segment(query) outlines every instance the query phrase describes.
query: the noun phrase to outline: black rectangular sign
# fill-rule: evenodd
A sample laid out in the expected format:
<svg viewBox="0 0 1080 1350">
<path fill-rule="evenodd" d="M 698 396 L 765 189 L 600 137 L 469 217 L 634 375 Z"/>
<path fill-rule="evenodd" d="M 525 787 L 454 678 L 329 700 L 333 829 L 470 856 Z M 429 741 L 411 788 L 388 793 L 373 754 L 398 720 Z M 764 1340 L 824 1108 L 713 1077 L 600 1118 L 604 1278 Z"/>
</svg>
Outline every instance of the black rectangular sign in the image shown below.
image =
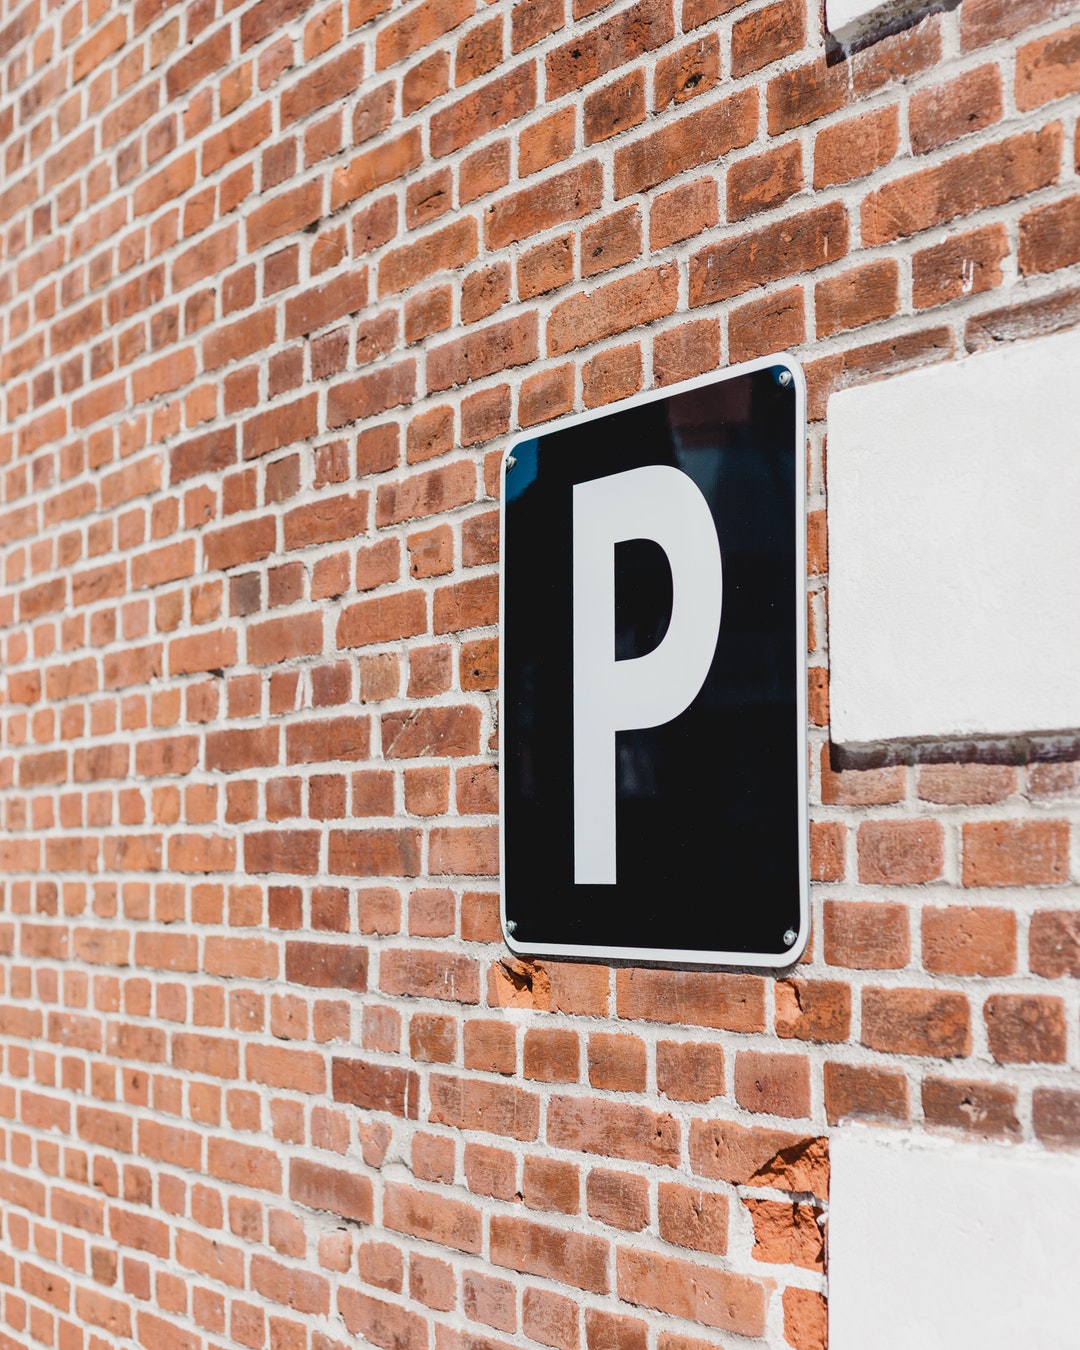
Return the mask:
<svg viewBox="0 0 1080 1350">
<path fill-rule="evenodd" d="M 503 461 L 501 681 L 502 908 L 505 939 L 520 954 L 776 967 L 796 961 L 807 941 L 805 514 L 805 385 L 798 363 L 780 355 L 549 425 L 513 444 Z"/>
</svg>

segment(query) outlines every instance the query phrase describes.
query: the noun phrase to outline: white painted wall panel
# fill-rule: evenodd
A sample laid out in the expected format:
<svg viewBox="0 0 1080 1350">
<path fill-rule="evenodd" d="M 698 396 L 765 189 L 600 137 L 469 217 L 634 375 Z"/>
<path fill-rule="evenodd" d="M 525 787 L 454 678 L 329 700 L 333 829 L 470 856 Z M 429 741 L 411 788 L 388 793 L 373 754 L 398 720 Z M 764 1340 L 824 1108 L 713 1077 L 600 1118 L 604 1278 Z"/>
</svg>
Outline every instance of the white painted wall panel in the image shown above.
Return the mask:
<svg viewBox="0 0 1080 1350">
<path fill-rule="evenodd" d="M 833 1134 L 829 1219 L 829 1345 L 831 1350 L 1070 1350 L 1080 1344 L 1080 1314 L 1077 1310 L 1077 1272 L 1080 1268 L 1080 1169 L 1072 1157 L 942 1140 L 919 1142 L 856 1126 Z"/>
<path fill-rule="evenodd" d="M 828 411 L 829 636 L 832 736 L 840 744 L 1074 730 L 1080 725 L 1080 332 L 1073 331 L 839 392 L 830 399 Z"/>
</svg>

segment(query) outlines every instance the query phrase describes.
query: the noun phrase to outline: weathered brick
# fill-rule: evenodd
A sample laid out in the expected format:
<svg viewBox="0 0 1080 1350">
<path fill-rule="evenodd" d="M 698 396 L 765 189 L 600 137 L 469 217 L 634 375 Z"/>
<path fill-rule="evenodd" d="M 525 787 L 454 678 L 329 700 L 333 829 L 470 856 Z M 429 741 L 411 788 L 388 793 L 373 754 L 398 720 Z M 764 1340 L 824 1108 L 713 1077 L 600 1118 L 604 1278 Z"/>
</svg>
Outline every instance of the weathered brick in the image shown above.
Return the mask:
<svg viewBox="0 0 1080 1350">
<path fill-rule="evenodd" d="M 862 237 L 865 245 L 883 244 L 1023 196 L 1056 182 L 1060 171 L 1062 131 L 1057 123 L 1041 130 L 1023 133 L 894 181 L 872 193 L 864 200 L 861 211 Z"/>
<path fill-rule="evenodd" d="M 615 154 L 615 199 L 647 191 L 674 176 L 719 158 L 750 143 L 758 130 L 758 106 L 756 90 L 746 90 L 691 114 L 627 146 L 618 148 Z"/>
</svg>

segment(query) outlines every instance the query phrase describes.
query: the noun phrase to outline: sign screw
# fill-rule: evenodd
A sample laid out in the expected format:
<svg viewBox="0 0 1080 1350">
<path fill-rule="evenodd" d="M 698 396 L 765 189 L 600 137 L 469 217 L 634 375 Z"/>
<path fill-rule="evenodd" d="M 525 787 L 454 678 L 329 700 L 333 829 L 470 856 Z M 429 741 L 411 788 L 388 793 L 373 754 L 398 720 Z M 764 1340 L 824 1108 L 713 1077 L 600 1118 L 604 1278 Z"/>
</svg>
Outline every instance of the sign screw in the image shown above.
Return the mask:
<svg viewBox="0 0 1080 1350">
<path fill-rule="evenodd" d="M 783 936 L 783 941 L 786 946 L 790 947 L 795 943 L 797 936 L 797 932 L 793 929 L 788 929 Z"/>
<path fill-rule="evenodd" d="M 781 387 L 787 387 L 792 384 L 793 378 L 791 372 L 787 370 L 780 371 L 778 378 L 778 382 Z"/>
<path fill-rule="evenodd" d="M 517 925 L 515 921 L 511 919 L 507 919 L 505 927 L 508 933 L 513 934 L 516 930 Z"/>
<path fill-rule="evenodd" d="M 506 468 L 507 472 L 511 471 L 517 463 L 516 458 L 511 455 L 506 457 Z"/>
</svg>

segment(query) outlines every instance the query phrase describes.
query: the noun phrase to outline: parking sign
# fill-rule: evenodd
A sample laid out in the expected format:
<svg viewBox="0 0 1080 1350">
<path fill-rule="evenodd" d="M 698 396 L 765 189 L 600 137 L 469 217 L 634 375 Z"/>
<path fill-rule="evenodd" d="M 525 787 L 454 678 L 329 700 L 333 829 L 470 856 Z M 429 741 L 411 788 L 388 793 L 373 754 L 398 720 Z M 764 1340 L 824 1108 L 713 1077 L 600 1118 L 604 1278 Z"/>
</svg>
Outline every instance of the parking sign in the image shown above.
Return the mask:
<svg viewBox="0 0 1080 1350">
<path fill-rule="evenodd" d="M 503 927 L 509 947 L 522 954 L 775 967 L 796 961 L 807 940 L 805 529 L 805 385 L 796 361 L 779 355 L 541 427 L 512 444 L 503 462 L 500 722 Z"/>
</svg>

